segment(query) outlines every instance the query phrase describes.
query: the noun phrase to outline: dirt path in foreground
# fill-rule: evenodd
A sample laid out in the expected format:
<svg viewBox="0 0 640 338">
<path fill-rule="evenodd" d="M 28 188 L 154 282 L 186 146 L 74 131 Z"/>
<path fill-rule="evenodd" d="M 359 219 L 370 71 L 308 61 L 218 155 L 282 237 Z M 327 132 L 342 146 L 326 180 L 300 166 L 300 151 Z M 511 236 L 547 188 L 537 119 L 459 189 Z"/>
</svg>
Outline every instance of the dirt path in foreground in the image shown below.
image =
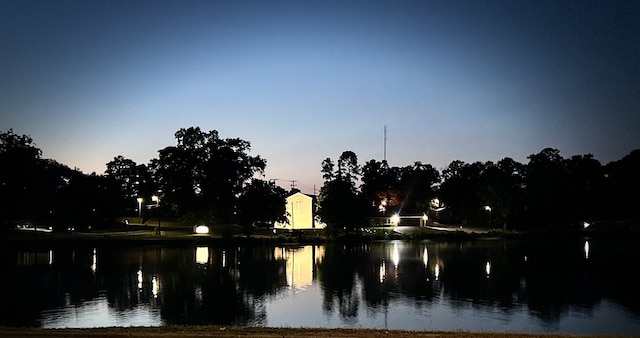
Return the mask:
<svg viewBox="0 0 640 338">
<path fill-rule="evenodd" d="M 0 337 L 83 337 L 93 338 L 98 337 L 104 338 L 121 337 L 135 338 L 142 337 L 183 337 L 187 338 L 196 337 L 260 337 L 265 338 L 286 337 L 290 338 L 303 337 L 345 337 L 362 338 L 366 337 L 405 338 L 413 337 L 448 338 L 454 337 L 469 338 L 505 338 L 528 337 L 556 337 L 560 338 L 575 337 L 594 337 L 596 336 L 551 334 L 504 333 L 458 332 L 433 332 L 365 329 L 328 329 L 294 328 L 258 328 L 236 327 L 206 326 L 168 326 L 153 328 L 109 328 L 87 329 L 35 329 L 13 328 L 0 328 Z M 597 337 L 616 337 L 613 335 Z"/>
</svg>

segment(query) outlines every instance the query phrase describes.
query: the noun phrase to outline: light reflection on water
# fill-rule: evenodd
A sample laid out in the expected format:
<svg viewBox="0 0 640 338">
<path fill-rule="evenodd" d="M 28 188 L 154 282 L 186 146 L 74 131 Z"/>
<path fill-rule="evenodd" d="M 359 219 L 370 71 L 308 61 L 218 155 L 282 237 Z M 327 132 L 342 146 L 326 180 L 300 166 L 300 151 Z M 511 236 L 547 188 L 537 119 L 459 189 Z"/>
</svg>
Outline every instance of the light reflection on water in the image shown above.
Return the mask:
<svg viewBox="0 0 640 338">
<path fill-rule="evenodd" d="M 43 328 L 85 328 L 106 327 L 121 326 L 125 327 L 134 326 L 162 326 L 163 324 L 160 313 L 160 309 L 155 309 L 148 304 L 140 305 L 122 312 L 117 312 L 109 302 L 105 295 L 101 295 L 94 299 L 82 301 L 78 304 L 71 304 L 68 295 L 65 296 L 66 304 L 62 307 L 43 311 L 40 319 Z"/>
<path fill-rule="evenodd" d="M 640 334 L 640 295 L 628 265 L 640 258 L 640 249 L 631 241 L 613 242 L 591 239 L 571 241 L 528 241 L 410 242 L 394 241 L 351 246 L 346 245 L 153 247 L 48 249 L 40 251 L 3 250 L 3 264 L 9 278 L 3 280 L 5 307 L 0 318 L 0 326 L 40 326 L 45 328 L 123 326 L 157 326 L 170 324 L 314 327 L 358 327 L 423 330 L 542 332 L 596 334 Z"/>
</svg>

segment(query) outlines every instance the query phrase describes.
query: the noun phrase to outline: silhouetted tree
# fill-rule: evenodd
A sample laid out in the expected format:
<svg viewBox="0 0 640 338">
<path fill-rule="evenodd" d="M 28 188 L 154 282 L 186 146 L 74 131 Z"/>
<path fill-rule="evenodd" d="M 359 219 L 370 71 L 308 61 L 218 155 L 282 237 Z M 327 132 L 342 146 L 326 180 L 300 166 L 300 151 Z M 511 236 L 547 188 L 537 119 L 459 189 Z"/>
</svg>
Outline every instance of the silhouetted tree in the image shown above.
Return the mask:
<svg viewBox="0 0 640 338">
<path fill-rule="evenodd" d="M 478 223 L 483 220 L 487 220 L 487 225 L 489 220 L 483 216 L 482 206 L 487 204 L 484 196 L 481 195 L 482 187 L 482 176 L 485 165 L 480 162 L 469 164 L 457 160 L 450 163 L 448 167 L 442 171 L 443 181 L 440 186 L 439 193 L 440 199 L 450 210 L 454 221 L 463 223 L 472 222 Z"/>
<path fill-rule="evenodd" d="M 400 205 L 401 194 L 400 169 L 396 167 L 389 167 L 387 161 L 377 161 L 372 159 L 366 163 L 362 168 L 362 175 L 361 196 L 369 207 L 367 215 L 371 216 L 378 215 L 382 216 L 397 212 Z"/>
<path fill-rule="evenodd" d="M 320 190 L 319 203 L 320 208 L 318 213 L 323 222 L 327 223 L 327 229 L 333 236 L 345 230 L 350 232 L 358 228 L 364 224 L 364 205 L 363 200 L 359 195 L 355 185 L 359 175 L 359 167 L 357 163 L 357 156 L 351 151 L 344 151 L 338 161 L 338 168 L 333 175 L 325 175 L 326 178 L 323 186 Z M 330 159 L 323 162 L 323 169 L 325 163 L 330 163 Z"/>
<path fill-rule="evenodd" d="M 33 219 L 37 213 L 34 209 L 41 204 L 38 200 L 41 195 L 36 181 L 41 170 L 41 150 L 36 148 L 30 136 L 16 134 L 11 129 L 0 134 L 0 179 L 0 195 L 5 197 L 3 202 L 1 219 L 6 230 L 15 222 Z"/>
<path fill-rule="evenodd" d="M 263 171 L 267 162 L 258 156 L 249 156 L 250 142 L 236 138 L 221 139 L 217 131 L 203 132 L 198 127 L 192 127 L 187 129 L 181 129 L 176 132 L 177 146 L 167 147 L 159 151 L 159 159 L 153 162 L 153 169 L 163 194 L 163 203 L 171 206 L 178 216 L 193 221 L 201 221 L 207 224 L 214 222 L 222 223 L 231 221 L 235 210 L 236 198 L 242 191 L 244 183 L 252 177 L 255 173 Z"/>
<path fill-rule="evenodd" d="M 402 187 L 403 194 L 401 203 L 402 207 L 400 211 L 404 214 L 420 214 L 428 211 L 431 200 L 436 197 L 436 191 L 435 187 L 440 181 L 440 174 L 435 168 L 428 164 L 424 164 L 418 161 L 413 164 L 413 166 L 408 166 L 401 169 L 401 174 L 400 183 Z"/>
<path fill-rule="evenodd" d="M 535 227 L 546 226 L 557 228 L 565 227 L 570 221 L 569 213 L 570 207 L 569 200 L 571 196 L 570 191 L 570 174 L 565 165 L 564 160 L 557 149 L 547 148 L 536 154 L 530 155 L 527 167 L 526 181 L 527 203 L 527 218 Z"/>
<path fill-rule="evenodd" d="M 597 209 L 608 215 L 610 220 L 640 220 L 640 194 L 637 193 L 640 191 L 640 148 L 632 151 L 621 159 L 617 161 L 610 162 L 605 167 L 606 180 L 605 178 L 606 191 L 596 198 L 599 203 Z"/>
<path fill-rule="evenodd" d="M 272 226 L 276 222 L 286 222 L 286 197 L 288 193 L 282 188 L 273 183 L 258 179 L 252 179 L 250 183 L 246 185 L 243 191 L 238 198 L 237 212 L 238 222 L 243 228 L 246 234 L 250 234 L 250 230 L 257 222 L 263 225 Z"/>
<path fill-rule="evenodd" d="M 524 202 L 526 166 L 507 157 L 499 161 L 495 164 L 491 162 L 485 163 L 485 169 L 483 175 L 483 179 L 484 185 L 482 189 L 483 199 L 492 209 L 491 217 L 492 224 L 498 227 L 502 227 L 511 229 L 519 227 L 523 224 L 523 214 L 525 207 Z"/>
</svg>

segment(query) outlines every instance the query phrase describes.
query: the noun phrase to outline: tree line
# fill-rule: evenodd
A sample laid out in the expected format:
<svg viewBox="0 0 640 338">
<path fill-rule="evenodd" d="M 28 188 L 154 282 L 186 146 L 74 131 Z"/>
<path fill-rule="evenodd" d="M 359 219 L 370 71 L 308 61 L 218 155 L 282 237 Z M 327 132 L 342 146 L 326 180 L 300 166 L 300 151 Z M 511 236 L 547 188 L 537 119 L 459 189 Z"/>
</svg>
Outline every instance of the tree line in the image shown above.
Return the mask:
<svg viewBox="0 0 640 338">
<path fill-rule="evenodd" d="M 467 163 L 456 159 L 440 171 L 429 164 L 417 162 L 405 167 L 390 167 L 386 161 L 370 160 L 360 167 L 356 154 L 351 151 L 344 151 L 336 162 L 327 157 L 322 164 L 322 171 L 325 182 L 320 191 L 320 217 L 335 229 L 354 230 L 369 224 L 372 217 L 396 214 L 405 215 L 422 215 L 455 224 L 466 224 L 504 229 L 547 229 L 566 230 L 580 227 L 599 221 L 610 226 L 624 224 L 638 226 L 640 219 L 640 198 L 638 194 L 640 187 L 640 150 L 634 150 L 619 160 L 603 165 L 590 154 L 562 158 L 558 149 L 548 148 L 528 157 L 528 163 L 520 163 L 507 157 L 495 163 L 491 161 Z"/>
<path fill-rule="evenodd" d="M 638 189 L 640 185 L 640 150 L 634 150 L 619 160 L 603 165 L 590 154 L 563 158 L 557 149 L 548 148 L 528 157 L 528 163 L 520 163 L 507 157 L 495 163 L 490 161 L 467 163 L 455 159 L 442 171 L 420 161 L 404 167 L 392 167 L 387 162 L 372 159 L 360 166 L 355 152 L 345 150 L 336 161 L 328 158 L 321 162 L 321 171 L 324 182 L 318 197 L 318 215 L 333 233 L 355 230 L 371 224 L 371 219 L 387 217 L 396 213 L 403 215 L 426 215 L 444 222 L 514 229 L 575 227 L 586 221 L 636 221 L 640 219 Z M 239 224 L 248 229 L 255 225 L 286 221 L 285 199 L 291 192 L 263 179 L 267 161 L 259 156 L 249 156 L 250 142 L 237 138 L 221 138 L 216 130 L 206 132 L 197 127 L 179 129 L 175 134 L 176 144 L 159 150 L 158 155 L 147 164 L 139 164 L 120 155 L 107 163 L 105 174 L 86 174 L 50 159 L 44 159 L 30 136 L 15 134 L 11 129 L 0 134 L 0 194 L 5 197 L 0 216 L 3 231 L 25 222 L 64 228 L 108 225 L 118 216 L 171 217 L 185 224 Z"/>
</svg>

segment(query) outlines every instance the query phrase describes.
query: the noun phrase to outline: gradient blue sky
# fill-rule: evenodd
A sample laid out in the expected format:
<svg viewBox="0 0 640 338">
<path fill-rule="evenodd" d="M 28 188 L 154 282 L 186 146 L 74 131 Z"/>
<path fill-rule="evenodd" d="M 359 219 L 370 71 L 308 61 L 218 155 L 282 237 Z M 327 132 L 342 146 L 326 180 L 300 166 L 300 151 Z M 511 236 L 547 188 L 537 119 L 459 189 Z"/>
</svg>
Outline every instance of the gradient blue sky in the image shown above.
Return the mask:
<svg viewBox="0 0 640 338">
<path fill-rule="evenodd" d="M 217 129 L 222 137 L 239 137 L 252 143 L 252 154 L 267 158 L 266 178 L 294 180 L 305 193 L 321 186 L 321 163 L 327 156 L 335 160 L 345 150 L 353 150 L 362 162 L 383 158 L 383 127 L 388 125 L 387 158 L 391 166 L 404 166 L 420 160 L 442 170 L 452 161 L 496 161 L 508 156 L 526 164 L 528 156 L 548 147 L 558 148 L 563 156 L 591 153 L 604 164 L 619 159 L 640 145 L 640 1 L 107 1 L 9 1 L 0 1 L 0 129 L 31 135 L 44 156 L 89 173 L 103 173 L 107 162 L 119 155 L 147 164 L 162 148 L 176 144 L 174 134 L 179 128 L 197 126 L 207 131 Z"/>
</svg>

